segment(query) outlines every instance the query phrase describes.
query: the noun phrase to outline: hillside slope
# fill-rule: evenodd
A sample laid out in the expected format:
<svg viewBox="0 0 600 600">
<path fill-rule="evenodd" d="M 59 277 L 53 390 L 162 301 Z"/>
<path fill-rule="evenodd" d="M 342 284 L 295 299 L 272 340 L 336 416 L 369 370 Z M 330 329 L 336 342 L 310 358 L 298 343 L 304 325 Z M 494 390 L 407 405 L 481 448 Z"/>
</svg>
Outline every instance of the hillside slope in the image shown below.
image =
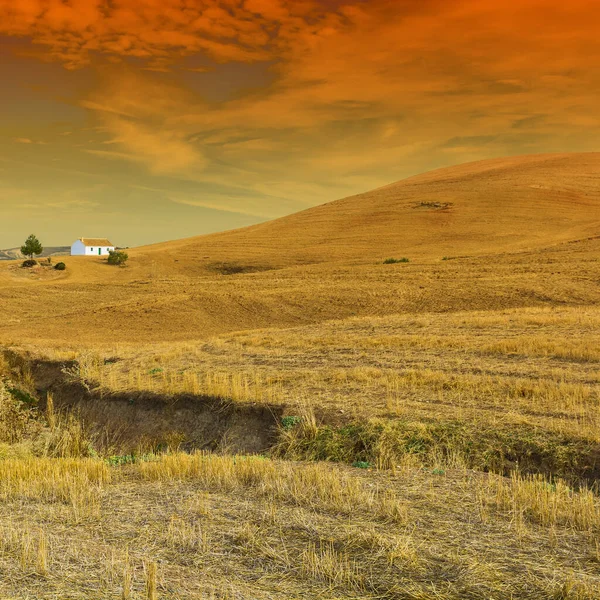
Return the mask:
<svg viewBox="0 0 600 600">
<path fill-rule="evenodd" d="M 70 254 L 70 246 L 58 246 L 56 247 L 44 247 L 43 251 L 38 258 L 44 258 L 50 256 L 64 256 Z M 9 249 L 0 250 L 0 260 L 14 260 L 23 259 L 24 257 L 19 248 L 11 248 Z"/>
<path fill-rule="evenodd" d="M 600 235 L 600 153 L 537 155 L 488 160 L 441 169 L 407 179 L 361 194 L 332 202 L 272 221 L 242 229 L 155 245 L 140 249 L 141 253 L 176 255 L 187 262 L 238 261 L 258 267 L 313 262 L 369 259 L 402 256 L 439 258 L 446 255 L 472 255 L 540 248 L 558 243 Z"/>
<path fill-rule="evenodd" d="M 99 257 L 65 257 L 66 271 L 44 268 L 22 269 L 17 261 L 0 262 L 0 340 L 34 340 L 114 343 L 148 341 L 163 342 L 205 338 L 226 332 L 273 327 L 292 327 L 357 316 L 380 316 L 411 313 L 500 310 L 536 306 L 582 306 L 599 304 L 600 240 L 600 154 L 533 157 L 487 161 L 434 172 L 255 227 L 128 250 L 130 258 L 125 268 L 112 267 Z M 410 257 L 409 264 L 381 264 L 386 256 Z"/>
</svg>

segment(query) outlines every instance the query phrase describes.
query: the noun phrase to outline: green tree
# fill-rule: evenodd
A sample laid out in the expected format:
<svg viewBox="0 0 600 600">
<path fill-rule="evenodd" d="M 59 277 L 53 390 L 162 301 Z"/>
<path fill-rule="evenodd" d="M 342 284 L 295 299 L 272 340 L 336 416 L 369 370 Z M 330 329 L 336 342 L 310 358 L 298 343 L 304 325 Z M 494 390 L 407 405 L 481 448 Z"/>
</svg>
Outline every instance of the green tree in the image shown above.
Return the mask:
<svg viewBox="0 0 600 600">
<path fill-rule="evenodd" d="M 109 264 L 114 265 L 123 266 L 128 259 L 128 254 L 123 251 L 113 250 L 109 250 L 109 255 L 107 260 Z"/>
<path fill-rule="evenodd" d="M 40 255 L 43 251 L 43 246 L 34 234 L 31 234 L 26 240 L 24 245 L 20 249 L 22 254 L 29 257 L 31 259 L 33 259 L 34 255 Z"/>
</svg>

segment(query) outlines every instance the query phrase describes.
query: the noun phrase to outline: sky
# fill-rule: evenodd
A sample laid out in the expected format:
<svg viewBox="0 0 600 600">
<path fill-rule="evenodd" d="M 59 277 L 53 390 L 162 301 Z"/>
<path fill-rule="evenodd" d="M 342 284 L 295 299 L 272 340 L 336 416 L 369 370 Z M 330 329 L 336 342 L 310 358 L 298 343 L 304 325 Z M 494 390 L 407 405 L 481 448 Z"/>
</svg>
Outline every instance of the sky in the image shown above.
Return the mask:
<svg viewBox="0 0 600 600">
<path fill-rule="evenodd" d="M 69 245 L 78 237 L 106 237 L 119 246 L 133 246 L 245 226 L 367 190 L 437 167 L 494 157 L 545 152 L 599 151 L 600 147 L 600 0 L 192 0 L 0 0 L 0 249 L 20 245 L 32 231 L 47 245 Z"/>
</svg>

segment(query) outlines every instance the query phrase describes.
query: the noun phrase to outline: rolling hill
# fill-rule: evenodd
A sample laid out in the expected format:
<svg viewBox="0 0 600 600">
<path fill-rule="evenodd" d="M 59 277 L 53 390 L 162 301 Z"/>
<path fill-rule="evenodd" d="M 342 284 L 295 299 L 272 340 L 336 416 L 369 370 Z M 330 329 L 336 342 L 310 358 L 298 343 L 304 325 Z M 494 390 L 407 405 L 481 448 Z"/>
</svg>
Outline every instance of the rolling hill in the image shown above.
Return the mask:
<svg viewBox="0 0 600 600">
<path fill-rule="evenodd" d="M 144 247 L 138 252 L 177 258 L 187 262 L 238 261 L 255 267 L 320 262 L 384 258 L 397 255 L 424 258 L 439 258 L 443 256 L 474 255 L 534 249 L 574 240 L 600 235 L 600 153 L 536 155 L 487 160 L 437 170 L 410 178 L 364 193 L 325 204 L 269 222 L 237 230 Z"/>
<path fill-rule="evenodd" d="M 23 269 L 12 260 L 0 264 L 0 340 L 44 340 L 53 344 L 74 340 L 98 343 L 199 340 L 226 332 L 276 327 L 293 327 L 358 316 L 381 316 L 413 313 L 499 310 L 540 306 L 581 306 L 599 303 L 598 277 L 600 249 L 600 153 L 532 156 L 491 160 L 435 171 L 256 226 L 127 250 L 131 257 L 126 268 L 112 267 L 98 257 L 65 257 L 66 272 L 47 268 Z M 408 256 L 409 264 L 384 265 L 383 258 Z"/>
</svg>

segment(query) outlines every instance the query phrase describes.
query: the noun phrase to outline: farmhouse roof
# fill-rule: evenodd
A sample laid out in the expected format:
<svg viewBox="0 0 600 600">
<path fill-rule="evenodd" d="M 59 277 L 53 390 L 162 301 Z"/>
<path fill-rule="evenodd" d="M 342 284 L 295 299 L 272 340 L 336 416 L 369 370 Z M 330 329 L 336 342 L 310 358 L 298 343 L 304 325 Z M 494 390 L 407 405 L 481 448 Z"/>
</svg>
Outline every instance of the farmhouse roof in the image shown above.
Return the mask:
<svg viewBox="0 0 600 600">
<path fill-rule="evenodd" d="M 108 246 L 112 247 L 113 245 L 108 239 L 104 238 L 79 238 L 82 243 L 86 246 L 94 247 L 95 246 L 102 246 L 100 247 Z"/>
</svg>

